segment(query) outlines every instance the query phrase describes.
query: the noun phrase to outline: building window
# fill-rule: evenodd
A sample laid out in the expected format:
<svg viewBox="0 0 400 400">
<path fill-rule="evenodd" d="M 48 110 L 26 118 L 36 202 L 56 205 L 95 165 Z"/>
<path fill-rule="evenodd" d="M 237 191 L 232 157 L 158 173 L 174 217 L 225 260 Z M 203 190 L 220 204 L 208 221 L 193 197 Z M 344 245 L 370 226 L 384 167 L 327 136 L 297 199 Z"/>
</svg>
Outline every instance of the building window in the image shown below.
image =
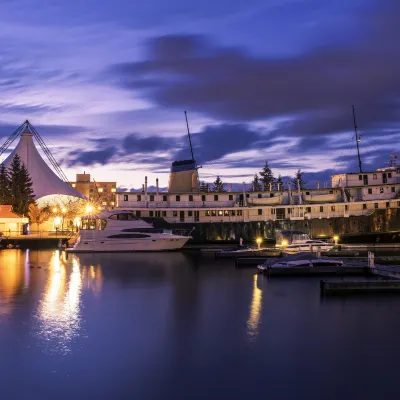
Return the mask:
<svg viewBox="0 0 400 400">
<path fill-rule="evenodd" d="M 359 174 L 359 180 L 361 181 L 363 179 L 361 174 L 360 176 Z"/>
<path fill-rule="evenodd" d="M 364 203 L 363 205 L 363 209 L 367 209 L 367 204 Z"/>
<path fill-rule="evenodd" d="M 214 201 L 218 201 L 218 195 L 214 195 Z"/>
<path fill-rule="evenodd" d="M 211 216 L 211 211 L 205 211 L 205 216 Z"/>
<path fill-rule="evenodd" d="M 229 196 L 229 201 L 233 201 L 233 196 L 231 193 Z"/>
<path fill-rule="evenodd" d="M 139 210 L 136 211 L 136 216 L 139 217 L 141 217 L 141 211 Z"/>
<path fill-rule="evenodd" d="M 166 217 L 167 213 L 166 211 L 162 211 L 162 216 L 165 217 Z"/>
<path fill-rule="evenodd" d="M 331 211 L 335 211 L 335 206 L 331 206 Z"/>
<path fill-rule="evenodd" d="M 167 200 L 167 195 L 163 195 L 163 200 L 161 201 L 166 202 Z"/>
<path fill-rule="evenodd" d="M 116 188 L 112 188 L 111 191 L 111 192 L 115 193 L 116 192 Z"/>
<path fill-rule="evenodd" d="M 203 202 L 206 201 L 206 195 L 202 195 L 201 198 Z"/>
<path fill-rule="evenodd" d="M 379 190 L 379 193 L 382 194 L 384 193 L 384 189 L 382 186 Z"/>
<path fill-rule="evenodd" d="M 391 192 L 394 193 L 395 191 L 395 187 L 391 187 Z"/>
<path fill-rule="evenodd" d="M 88 192 L 93 193 L 94 189 L 92 188 L 88 190 L 90 191 Z"/>
<path fill-rule="evenodd" d="M 306 207 L 306 212 L 311 212 L 311 207 Z"/>
<path fill-rule="evenodd" d="M 378 203 L 374 203 L 374 207 L 376 210 L 379 206 L 378 205 Z"/>
<path fill-rule="evenodd" d="M 150 201 L 154 201 L 154 195 L 150 195 Z"/>
<path fill-rule="evenodd" d="M 192 202 L 193 202 L 193 195 L 189 195 L 189 201 Z"/>
<path fill-rule="evenodd" d="M 149 211 L 149 216 L 152 217 L 154 216 L 154 211 Z"/>
<path fill-rule="evenodd" d="M 320 206 L 320 211 L 322 214 L 323 210 L 323 206 Z"/>
<path fill-rule="evenodd" d="M 218 216 L 223 216 L 223 211 L 221 210 L 218 211 Z"/>
<path fill-rule="evenodd" d="M 141 195 L 137 195 L 137 201 L 141 201 Z"/>
<path fill-rule="evenodd" d="M 397 201 L 397 207 L 400 207 L 400 201 Z"/>
<path fill-rule="evenodd" d="M 76 186 L 76 184 L 74 183 L 72 183 L 72 187 L 75 188 Z"/>
<path fill-rule="evenodd" d="M 192 217 L 193 215 L 193 211 L 188 211 L 188 217 Z"/>
<path fill-rule="evenodd" d="M 390 208 L 390 202 L 386 202 L 386 208 Z"/>
<path fill-rule="evenodd" d="M 377 174 L 373 174 L 373 180 L 376 180 L 377 178 Z"/>
<path fill-rule="evenodd" d="M 180 195 L 176 195 L 176 201 L 179 202 L 180 200 Z"/>
<path fill-rule="evenodd" d="M 115 202 L 113 200 L 111 203 L 110 201 L 110 205 L 114 206 L 115 204 Z"/>
<path fill-rule="evenodd" d="M 216 210 L 212 210 L 211 212 L 211 216 L 215 217 L 217 214 L 216 215 Z"/>
<path fill-rule="evenodd" d="M 103 205 L 107 205 L 107 202 L 103 201 L 102 204 Z"/>
<path fill-rule="evenodd" d="M 98 188 L 98 192 L 101 193 L 103 192 L 103 188 Z"/>
<path fill-rule="evenodd" d="M 262 194 L 260 192 L 258 195 L 258 198 L 262 198 Z"/>
<path fill-rule="evenodd" d="M 368 188 L 368 194 L 372 194 L 372 188 Z"/>
<path fill-rule="evenodd" d="M 258 209 L 258 214 L 259 216 L 262 215 L 262 209 Z"/>
<path fill-rule="evenodd" d="M 173 217 L 177 217 L 178 213 L 177 211 L 173 211 Z"/>
<path fill-rule="evenodd" d="M 103 190 L 105 193 L 108 192 L 107 188 L 104 188 Z"/>
<path fill-rule="evenodd" d="M 237 216 L 242 216 L 242 210 L 237 210 Z"/>
<path fill-rule="evenodd" d="M 128 195 L 124 195 L 123 198 L 124 201 L 128 201 Z"/>
<path fill-rule="evenodd" d="M 389 172 L 388 174 L 388 178 L 392 178 L 392 173 Z"/>
</svg>

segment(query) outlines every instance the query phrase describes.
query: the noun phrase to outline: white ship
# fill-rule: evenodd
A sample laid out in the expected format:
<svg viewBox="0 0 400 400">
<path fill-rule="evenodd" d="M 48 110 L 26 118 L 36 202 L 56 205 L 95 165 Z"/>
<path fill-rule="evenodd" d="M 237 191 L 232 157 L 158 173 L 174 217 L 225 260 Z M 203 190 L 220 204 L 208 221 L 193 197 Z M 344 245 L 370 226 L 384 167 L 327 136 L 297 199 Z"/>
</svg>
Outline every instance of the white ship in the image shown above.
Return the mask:
<svg viewBox="0 0 400 400">
<path fill-rule="evenodd" d="M 154 228 L 152 225 L 132 214 L 132 212 L 126 211 L 105 211 L 98 214 L 89 216 L 82 218 L 78 239 L 75 245 L 66 251 L 75 253 L 86 252 L 100 252 L 147 251 L 151 252 L 158 251 L 168 251 L 181 249 L 186 242 L 191 238 L 188 236 L 178 235 L 166 230 Z"/>
</svg>

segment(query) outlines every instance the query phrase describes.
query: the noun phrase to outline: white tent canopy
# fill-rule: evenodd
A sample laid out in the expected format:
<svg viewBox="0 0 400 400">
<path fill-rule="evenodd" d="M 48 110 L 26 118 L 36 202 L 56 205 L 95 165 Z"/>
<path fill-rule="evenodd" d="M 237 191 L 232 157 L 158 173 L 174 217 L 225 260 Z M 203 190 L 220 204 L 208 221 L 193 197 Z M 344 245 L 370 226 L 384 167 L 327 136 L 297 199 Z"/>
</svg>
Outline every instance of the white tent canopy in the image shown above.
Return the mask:
<svg viewBox="0 0 400 400">
<path fill-rule="evenodd" d="M 71 187 L 68 183 L 59 178 L 50 168 L 43 159 L 39 153 L 33 141 L 33 134 L 26 130 L 20 136 L 20 141 L 14 150 L 7 158 L 4 162 L 5 167 L 9 167 L 15 154 L 18 154 L 29 173 L 32 180 L 32 187 L 36 199 L 46 196 L 55 195 L 60 195 L 71 196 L 77 198 L 84 198 L 84 196 Z"/>
</svg>

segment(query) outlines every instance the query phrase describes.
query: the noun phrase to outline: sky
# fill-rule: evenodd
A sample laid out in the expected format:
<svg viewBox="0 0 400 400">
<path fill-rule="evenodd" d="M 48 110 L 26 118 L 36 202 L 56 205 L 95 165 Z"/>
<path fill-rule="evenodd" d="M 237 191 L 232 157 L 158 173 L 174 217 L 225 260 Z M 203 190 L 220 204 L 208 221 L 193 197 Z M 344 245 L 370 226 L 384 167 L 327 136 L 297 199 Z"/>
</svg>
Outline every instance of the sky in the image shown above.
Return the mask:
<svg viewBox="0 0 400 400">
<path fill-rule="evenodd" d="M 27 119 L 35 126 L 70 180 L 74 181 L 76 173 L 88 172 L 98 181 L 116 181 L 120 188 L 140 188 L 146 175 L 151 186 L 159 178 L 161 187 L 167 186 L 171 161 L 191 158 L 183 110 L 187 110 L 200 179 L 211 182 L 219 175 L 226 183 L 250 182 L 267 160 L 274 174 L 290 177 L 300 168 L 309 186 L 329 181 L 331 174 L 345 171 L 358 172 L 351 105 L 355 105 L 361 141 L 360 146 L 364 170 L 371 170 L 387 165 L 389 154 L 399 152 L 400 123 L 400 23 L 400 2 L 396 0 L 350 0 L 344 1 L 294 0 L 206 0 L 199 2 L 176 0 L 143 2 L 135 0 L 96 1 L 92 0 L 0 0 L 0 144 Z"/>
</svg>

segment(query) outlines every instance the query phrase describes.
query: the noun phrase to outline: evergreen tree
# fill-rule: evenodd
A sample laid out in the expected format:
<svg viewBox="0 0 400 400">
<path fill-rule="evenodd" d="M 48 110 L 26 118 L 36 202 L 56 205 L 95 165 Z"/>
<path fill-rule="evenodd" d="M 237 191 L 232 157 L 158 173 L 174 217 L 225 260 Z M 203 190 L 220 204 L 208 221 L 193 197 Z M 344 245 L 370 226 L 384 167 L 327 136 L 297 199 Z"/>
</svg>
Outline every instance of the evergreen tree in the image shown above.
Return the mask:
<svg viewBox="0 0 400 400">
<path fill-rule="evenodd" d="M 270 168 L 269 169 L 268 161 L 266 161 L 262 171 L 260 173 L 260 183 L 264 184 L 264 190 L 269 190 L 269 185 L 273 183 L 274 181 L 274 177 L 272 172 Z"/>
<path fill-rule="evenodd" d="M 259 191 L 261 190 L 261 186 L 259 178 L 257 174 L 256 173 L 252 182 L 252 191 L 257 192 L 255 191 Z"/>
<path fill-rule="evenodd" d="M 1 164 L 0 169 L 0 204 L 11 204 L 12 200 L 11 200 L 10 179 L 9 174 L 7 170 L 4 165 L 5 164 Z"/>
<path fill-rule="evenodd" d="M 207 185 L 209 184 L 206 184 L 203 180 L 200 184 L 200 192 L 208 192 L 208 188 Z"/>
<path fill-rule="evenodd" d="M 26 168 L 18 155 L 14 155 L 13 159 L 9 168 L 10 183 L 11 197 L 11 203 L 13 207 L 14 212 L 21 214 L 28 214 L 29 210 L 29 205 L 34 202 L 34 196 L 32 188 L 32 182 L 28 172 Z"/>
<path fill-rule="evenodd" d="M 282 178 L 280 174 L 279 175 L 277 179 L 276 178 L 276 183 L 277 189 L 282 190 L 284 190 L 284 183 Z"/>
<path fill-rule="evenodd" d="M 218 175 L 215 181 L 214 180 L 213 188 L 213 192 L 224 192 L 224 184 L 220 177 Z"/>
<path fill-rule="evenodd" d="M 293 189 L 304 189 L 307 182 L 303 180 L 303 171 L 302 173 L 300 168 L 296 173 L 294 178 L 292 182 L 293 186 Z"/>
</svg>

